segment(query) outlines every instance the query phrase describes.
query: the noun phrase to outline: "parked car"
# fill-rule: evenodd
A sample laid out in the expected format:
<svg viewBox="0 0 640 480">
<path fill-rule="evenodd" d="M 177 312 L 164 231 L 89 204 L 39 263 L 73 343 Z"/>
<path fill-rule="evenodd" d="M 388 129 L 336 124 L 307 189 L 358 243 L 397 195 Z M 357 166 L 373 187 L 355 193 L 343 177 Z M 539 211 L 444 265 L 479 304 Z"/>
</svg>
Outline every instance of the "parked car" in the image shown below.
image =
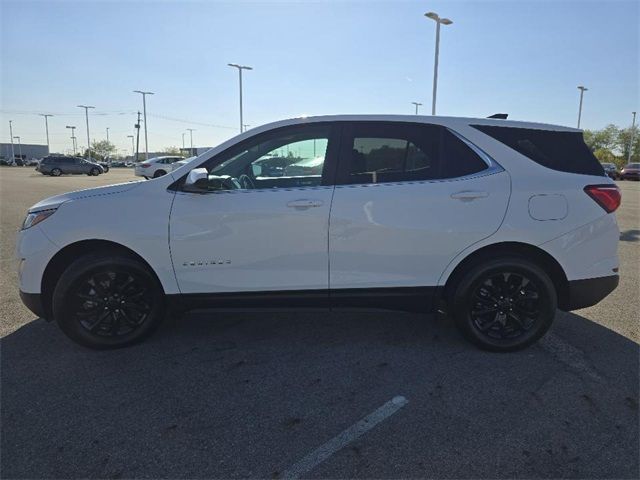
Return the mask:
<svg viewBox="0 0 640 480">
<path fill-rule="evenodd" d="M 103 171 L 103 173 L 107 173 L 109 171 L 110 165 L 109 167 L 109 162 L 105 161 L 101 161 L 99 162 L 95 162 L 97 163 L 102 167 Z"/>
<path fill-rule="evenodd" d="M 629 180 L 633 179 L 638 180 L 640 179 L 640 163 L 629 163 L 621 170 L 619 176 L 621 180 Z"/>
<path fill-rule="evenodd" d="M 603 168 L 607 176 L 613 179 L 618 179 L 619 175 L 619 173 L 617 167 L 614 163 L 602 163 Z"/>
<path fill-rule="evenodd" d="M 171 164 L 171 171 L 175 170 L 198 157 L 194 156 L 193 156 L 188 158 L 176 161 Z"/>
<path fill-rule="evenodd" d="M 482 348 L 498 351 L 517 350 L 535 342 L 549 329 L 558 308 L 566 311 L 595 305 L 618 285 L 618 229 L 614 213 L 621 201 L 620 191 L 585 144 L 580 129 L 503 120 L 382 115 L 351 115 L 293 119 L 266 125 L 229 140 L 165 176 L 150 182 L 133 182 L 58 195 L 39 202 L 29 209 L 17 242 L 20 294 L 26 306 L 39 316 L 54 321 L 74 341 L 92 348 L 114 348 L 138 342 L 156 330 L 165 313 L 200 308 L 377 308 L 427 312 L 445 307 L 467 338 Z M 323 159 L 320 175 L 268 177 L 253 163 L 293 144 L 298 158 Z"/>
<path fill-rule="evenodd" d="M 36 170 L 44 175 L 59 176 L 63 174 L 86 174 L 90 176 L 96 176 L 104 172 L 102 166 L 97 163 L 91 162 L 79 157 L 63 156 L 49 156 L 42 159 L 36 167 Z"/>
<path fill-rule="evenodd" d="M 183 160 L 183 157 L 169 156 L 162 156 L 143 161 L 139 163 L 135 166 L 135 176 L 141 176 L 147 179 L 150 178 L 156 178 L 165 175 L 172 170 L 172 165 L 174 162 Z"/>
</svg>

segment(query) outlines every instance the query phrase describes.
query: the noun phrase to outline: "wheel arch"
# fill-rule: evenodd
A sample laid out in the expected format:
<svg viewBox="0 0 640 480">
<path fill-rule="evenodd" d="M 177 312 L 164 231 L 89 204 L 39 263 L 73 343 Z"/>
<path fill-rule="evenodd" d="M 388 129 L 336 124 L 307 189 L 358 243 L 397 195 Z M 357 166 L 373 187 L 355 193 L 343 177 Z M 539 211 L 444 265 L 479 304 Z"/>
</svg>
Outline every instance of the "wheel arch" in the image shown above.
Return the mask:
<svg viewBox="0 0 640 480">
<path fill-rule="evenodd" d="M 569 302 L 569 283 L 563 268 L 553 256 L 539 247 L 520 242 L 502 242 L 485 246 L 472 252 L 457 264 L 447 279 L 444 286 L 444 299 L 448 301 L 451 297 L 456 286 L 468 270 L 485 261 L 498 256 L 513 255 L 524 258 L 533 262 L 544 270 L 553 282 L 558 296 L 558 308 L 565 309 Z"/>
<path fill-rule="evenodd" d="M 43 307 L 46 314 L 46 318 L 52 318 L 51 302 L 53 294 L 57 281 L 68 265 L 77 258 L 87 253 L 106 252 L 119 253 L 134 258 L 144 264 L 155 277 L 164 292 L 164 287 L 157 274 L 148 262 L 140 255 L 130 248 L 113 241 L 97 239 L 86 239 L 69 244 L 64 247 L 53 256 L 48 263 L 44 271 L 41 282 L 41 290 Z"/>
</svg>

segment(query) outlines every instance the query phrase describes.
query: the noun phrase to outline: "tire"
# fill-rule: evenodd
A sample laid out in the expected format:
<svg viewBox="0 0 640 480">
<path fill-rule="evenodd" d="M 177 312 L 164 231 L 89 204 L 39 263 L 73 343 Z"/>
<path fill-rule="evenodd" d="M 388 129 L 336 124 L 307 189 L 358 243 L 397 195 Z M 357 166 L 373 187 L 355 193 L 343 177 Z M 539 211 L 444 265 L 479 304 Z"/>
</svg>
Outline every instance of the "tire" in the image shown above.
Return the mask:
<svg viewBox="0 0 640 480">
<path fill-rule="evenodd" d="M 152 334 L 159 326 L 164 316 L 164 294 L 162 288 L 154 274 L 143 263 L 136 259 L 117 252 L 106 252 L 84 255 L 73 262 L 62 274 L 53 292 L 52 305 L 53 316 L 65 334 L 74 341 L 86 347 L 94 349 L 110 349 L 123 347 L 140 342 Z"/>
<path fill-rule="evenodd" d="M 482 349 L 498 352 L 505 352 L 519 350 L 531 345 L 543 336 L 551 326 L 557 310 L 557 294 L 553 283 L 545 271 L 530 261 L 518 256 L 510 256 L 488 261 L 474 267 L 464 274 L 454 291 L 449 303 L 454 318 L 463 335 L 470 341 Z"/>
<path fill-rule="evenodd" d="M 89 176 L 98 176 L 100 173 L 99 169 L 94 167 L 94 168 L 91 169 L 89 173 Z"/>
<path fill-rule="evenodd" d="M 154 173 L 153 178 L 157 178 L 166 175 L 166 171 L 162 170 L 158 170 Z"/>
<path fill-rule="evenodd" d="M 55 168 L 51 170 L 50 175 L 53 176 L 60 176 L 62 172 L 61 171 L 59 168 Z"/>
</svg>

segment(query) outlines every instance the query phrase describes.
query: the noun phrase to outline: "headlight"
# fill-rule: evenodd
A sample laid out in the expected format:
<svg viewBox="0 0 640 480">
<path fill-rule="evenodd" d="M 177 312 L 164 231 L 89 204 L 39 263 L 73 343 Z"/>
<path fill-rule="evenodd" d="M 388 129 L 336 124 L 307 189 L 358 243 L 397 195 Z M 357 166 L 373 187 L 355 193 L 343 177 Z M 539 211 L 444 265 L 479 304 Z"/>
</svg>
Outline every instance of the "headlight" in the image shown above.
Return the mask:
<svg viewBox="0 0 640 480">
<path fill-rule="evenodd" d="M 29 228 L 41 222 L 53 214 L 57 209 L 47 209 L 49 210 L 44 210 L 32 213 L 28 213 L 23 223 L 22 228 L 24 230 Z"/>
</svg>

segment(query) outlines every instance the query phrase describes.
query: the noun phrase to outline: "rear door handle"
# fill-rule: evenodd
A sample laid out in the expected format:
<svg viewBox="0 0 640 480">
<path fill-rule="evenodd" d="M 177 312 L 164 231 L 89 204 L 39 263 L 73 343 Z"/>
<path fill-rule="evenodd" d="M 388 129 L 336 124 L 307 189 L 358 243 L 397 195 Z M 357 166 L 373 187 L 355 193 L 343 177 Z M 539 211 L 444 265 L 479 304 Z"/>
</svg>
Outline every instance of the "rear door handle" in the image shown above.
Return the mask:
<svg viewBox="0 0 640 480">
<path fill-rule="evenodd" d="M 451 198 L 456 199 L 464 201 L 470 201 L 479 198 L 484 198 L 489 196 L 488 192 L 480 191 L 461 191 L 451 195 Z"/>
<path fill-rule="evenodd" d="M 321 200 L 303 199 L 291 201 L 287 203 L 287 207 L 298 209 L 306 209 L 315 207 L 319 207 L 323 205 L 323 203 Z"/>
</svg>

